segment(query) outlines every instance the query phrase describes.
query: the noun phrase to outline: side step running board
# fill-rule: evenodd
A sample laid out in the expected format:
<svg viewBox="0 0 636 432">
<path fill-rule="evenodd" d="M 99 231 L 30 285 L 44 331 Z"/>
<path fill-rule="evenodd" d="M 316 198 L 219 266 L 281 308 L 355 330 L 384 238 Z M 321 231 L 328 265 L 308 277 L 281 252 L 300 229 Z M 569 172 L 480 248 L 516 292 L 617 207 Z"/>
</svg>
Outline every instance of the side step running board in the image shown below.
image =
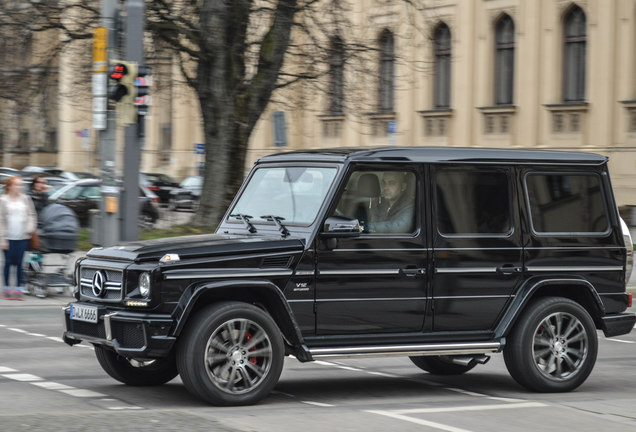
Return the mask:
<svg viewBox="0 0 636 432">
<path fill-rule="evenodd" d="M 424 355 L 428 356 L 447 355 L 473 355 L 498 352 L 503 348 L 502 342 L 470 342 L 468 343 L 432 344 L 400 345 L 364 346 L 329 348 L 310 348 L 309 352 L 314 360 L 321 359 L 364 357 L 407 356 L 413 356 Z"/>
</svg>

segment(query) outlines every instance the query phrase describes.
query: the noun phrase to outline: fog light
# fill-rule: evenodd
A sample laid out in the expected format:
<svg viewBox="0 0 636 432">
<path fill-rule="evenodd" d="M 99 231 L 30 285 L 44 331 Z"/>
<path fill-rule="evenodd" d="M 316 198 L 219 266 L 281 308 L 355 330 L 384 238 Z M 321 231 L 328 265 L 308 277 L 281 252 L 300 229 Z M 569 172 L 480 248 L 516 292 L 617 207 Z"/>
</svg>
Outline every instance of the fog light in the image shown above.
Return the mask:
<svg viewBox="0 0 636 432">
<path fill-rule="evenodd" d="M 148 297 L 148 296 L 150 292 L 150 284 L 151 286 L 150 274 L 147 272 L 143 272 L 145 273 L 140 274 L 138 284 L 140 292 L 144 297 Z"/>
</svg>

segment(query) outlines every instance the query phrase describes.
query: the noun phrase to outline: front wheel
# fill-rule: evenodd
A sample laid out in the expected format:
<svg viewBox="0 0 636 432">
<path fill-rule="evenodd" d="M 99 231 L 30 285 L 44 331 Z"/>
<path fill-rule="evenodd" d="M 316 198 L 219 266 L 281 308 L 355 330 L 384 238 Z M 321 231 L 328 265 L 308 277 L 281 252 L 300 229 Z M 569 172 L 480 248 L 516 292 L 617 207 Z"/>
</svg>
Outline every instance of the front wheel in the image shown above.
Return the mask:
<svg viewBox="0 0 636 432">
<path fill-rule="evenodd" d="M 277 383 L 283 367 L 284 346 L 281 334 L 275 322 L 266 312 L 250 304 L 234 302 L 227 302 L 207 306 L 199 311 L 188 324 L 181 336 L 177 349 L 177 363 L 179 372 L 186 388 L 195 395 L 214 405 L 246 405 L 255 403 L 267 395 Z"/>
<path fill-rule="evenodd" d="M 588 312 L 579 304 L 566 298 L 551 297 L 540 299 L 531 303 L 521 317 L 510 335 L 508 344 L 504 350 L 504 357 L 507 368 L 512 377 L 520 384 L 531 390 L 541 392 L 563 392 L 575 389 L 585 381 L 593 369 L 597 355 L 598 343 L 595 325 Z"/>
<path fill-rule="evenodd" d="M 126 358 L 119 355 L 113 351 L 99 345 L 95 345 L 95 353 L 98 361 L 106 373 L 115 379 L 125 384 L 133 386 L 151 386 L 160 385 L 170 381 L 178 375 L 174 354 L 164 359 L 158 359 L 147 361 L 138 361 Z"/>
</svg>

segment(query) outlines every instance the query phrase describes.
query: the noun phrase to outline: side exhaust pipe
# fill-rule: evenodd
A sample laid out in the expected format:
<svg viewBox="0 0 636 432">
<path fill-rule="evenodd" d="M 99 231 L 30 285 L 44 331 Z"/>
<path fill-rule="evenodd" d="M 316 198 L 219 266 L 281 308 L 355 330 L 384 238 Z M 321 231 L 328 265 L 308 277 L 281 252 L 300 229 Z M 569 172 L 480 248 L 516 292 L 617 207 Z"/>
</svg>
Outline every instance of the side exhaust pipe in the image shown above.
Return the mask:
<svg viewBox="0 0 636 432">
<path fill-rule="evenodd" d="M 486 364 L 490 360 L 490 356 L 484 355 L 478 355 L 474 356 L 451 356 L 451 362 L 465 367 L 471 366 L 475 364 L 475 363 L 480 364 Z"/>
</svg>

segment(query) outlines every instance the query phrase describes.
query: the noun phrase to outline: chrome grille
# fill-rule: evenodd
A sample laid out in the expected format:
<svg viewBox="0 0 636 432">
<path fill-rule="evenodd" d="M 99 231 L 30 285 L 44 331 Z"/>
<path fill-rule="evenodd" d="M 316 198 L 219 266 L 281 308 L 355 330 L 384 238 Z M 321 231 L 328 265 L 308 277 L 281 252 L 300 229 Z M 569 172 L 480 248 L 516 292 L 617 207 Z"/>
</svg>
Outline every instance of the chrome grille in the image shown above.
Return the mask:
<svg viewBox="0 0 636 432">
<path fill-rule="evenodd" d="M 80 270 L 80 294 L 85 297 L 111 302 L 121 301 L 123 298 L 123 271 L 97 268 L 81 267 Z M 100 296 L 96 296 L 93 289 L 93 280 L 97 271 L 101 271 L 104 278 L 103 283 L 103 287 L 104 293 Z"/>
</svg>

